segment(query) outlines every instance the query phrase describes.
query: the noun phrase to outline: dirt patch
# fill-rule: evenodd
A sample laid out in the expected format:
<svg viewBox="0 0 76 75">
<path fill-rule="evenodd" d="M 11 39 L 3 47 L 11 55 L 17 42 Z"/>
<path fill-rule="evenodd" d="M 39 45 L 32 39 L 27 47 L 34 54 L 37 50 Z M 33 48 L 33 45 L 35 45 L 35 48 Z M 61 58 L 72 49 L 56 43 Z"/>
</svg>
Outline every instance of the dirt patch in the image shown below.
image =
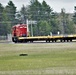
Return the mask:
<svg viewBox="0 0 76 75">
<path fill-rule="evenodd" d="M 28 54 L 19 54 L 19 56 L 28 56 Z"/>
</svg>

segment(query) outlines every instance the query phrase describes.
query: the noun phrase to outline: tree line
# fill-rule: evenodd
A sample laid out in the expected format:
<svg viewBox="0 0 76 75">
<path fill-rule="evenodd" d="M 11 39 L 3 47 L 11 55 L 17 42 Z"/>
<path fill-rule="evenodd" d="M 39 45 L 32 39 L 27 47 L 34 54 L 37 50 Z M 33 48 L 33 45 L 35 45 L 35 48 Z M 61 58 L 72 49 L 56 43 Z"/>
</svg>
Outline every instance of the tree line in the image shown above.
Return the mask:
<svg viewBox="0 0 76 75">
<path fill-rule="evenodd" d="M 31 24 L 29 24 L 30 35 L 32 35 L 31 32 L 31 30 L 33 30 L 33 35 L 36 36 L 40 36 L 38 35 L 42 36 L 46 35 L 50 35 L 50 33 L 55 34 L 57 34 L 57 32 L 60 32 L 60 34 L 75 34 L 76 32 L 75 28 L 76 30 L 76 7 L 74 7 L 74 13 L 70 14 L 72 13 L 66 13 L 64 8 L 62 8 L 60 13 L 54 12 L 52 8 L 43 0 L 43 2 L 41 3 L 37 0 L 30 0 L 30 4 L 27 6 L 25 5 L 24 4 L 18 12 L 17 8 L 13 2 L 14 1 L 9 1 L 5 7 L 0 3 L 0 35 L 8 35 L 6 34 L 11 33 L 11 29 L 13 25 L 20 23 L 26 23 L 26 19 L 28 19 L 30 22 L 31 20 L 34 21 L 38 22 L 36 24 L 32 24 L 32 29 L 31 28 Z"/>
</svg>

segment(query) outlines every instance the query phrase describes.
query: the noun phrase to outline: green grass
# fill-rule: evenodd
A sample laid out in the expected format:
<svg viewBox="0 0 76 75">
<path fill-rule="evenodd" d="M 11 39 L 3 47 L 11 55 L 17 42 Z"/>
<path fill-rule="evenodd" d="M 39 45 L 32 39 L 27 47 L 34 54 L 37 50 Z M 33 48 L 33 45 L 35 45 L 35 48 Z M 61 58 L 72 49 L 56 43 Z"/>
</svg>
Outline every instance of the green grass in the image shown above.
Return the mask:
<svg viewBox="0 0 76 75">
<path fill-rule="evenodd" d="M 74 42 L 72 43 L 43 43 L 39 44 L 41 43 L 37 43 L 31 44 L 33 43 L 21 44 L 0 44 L 0 75 L 76 75 L 76 43 Z M 28 54 L 28 56 L 18 56 L 21 54 Z"/>
</svg>

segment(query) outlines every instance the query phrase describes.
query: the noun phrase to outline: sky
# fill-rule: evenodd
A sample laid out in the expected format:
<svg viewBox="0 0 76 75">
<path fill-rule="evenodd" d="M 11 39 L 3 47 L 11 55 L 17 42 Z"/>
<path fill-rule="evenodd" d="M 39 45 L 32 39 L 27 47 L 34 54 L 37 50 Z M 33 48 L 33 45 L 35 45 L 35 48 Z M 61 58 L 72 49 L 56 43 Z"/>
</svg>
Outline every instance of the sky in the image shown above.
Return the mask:
<svg viewBox="0 0 76 75">
<path fill-rule="evenodd" d="M 52 11 L 59 12 L 61 11 L 61 8 L 65 8 L 65 12 L 69 13 L 73 13 L 74 11 L 74 6 L 76 6 L 76 0 L 45 0 L 48 5 L 54 10 Z M 30 0 L 12 0 L 10 1 L 14 1 L 13 2 L 17 8 L 18 10 L 22 7 L 23 3 L 25 6 L 30 4 Z M 9 0 L 0 0 L 0 3 L 4 6 L 6 6 L 9 1 Z M 37 1 L 42 2 L 44 0 L 39 0 Z"/>
</svg>

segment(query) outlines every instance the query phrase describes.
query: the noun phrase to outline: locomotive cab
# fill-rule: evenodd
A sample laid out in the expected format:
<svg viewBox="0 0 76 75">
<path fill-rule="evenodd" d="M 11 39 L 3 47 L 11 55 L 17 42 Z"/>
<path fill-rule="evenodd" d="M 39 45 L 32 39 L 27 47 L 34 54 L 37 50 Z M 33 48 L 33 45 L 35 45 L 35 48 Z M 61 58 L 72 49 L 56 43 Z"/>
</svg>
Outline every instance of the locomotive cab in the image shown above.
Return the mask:
<svg viewBox="0 0 76 75">
<path fill-rule="evenodd" d="M 27 25 L 25 24 L 19 24 L 12 27 L 12 40 L 13 42 L 17 42 L 18 41 L 18 37 L 27 37 Z"/>
</svg>

